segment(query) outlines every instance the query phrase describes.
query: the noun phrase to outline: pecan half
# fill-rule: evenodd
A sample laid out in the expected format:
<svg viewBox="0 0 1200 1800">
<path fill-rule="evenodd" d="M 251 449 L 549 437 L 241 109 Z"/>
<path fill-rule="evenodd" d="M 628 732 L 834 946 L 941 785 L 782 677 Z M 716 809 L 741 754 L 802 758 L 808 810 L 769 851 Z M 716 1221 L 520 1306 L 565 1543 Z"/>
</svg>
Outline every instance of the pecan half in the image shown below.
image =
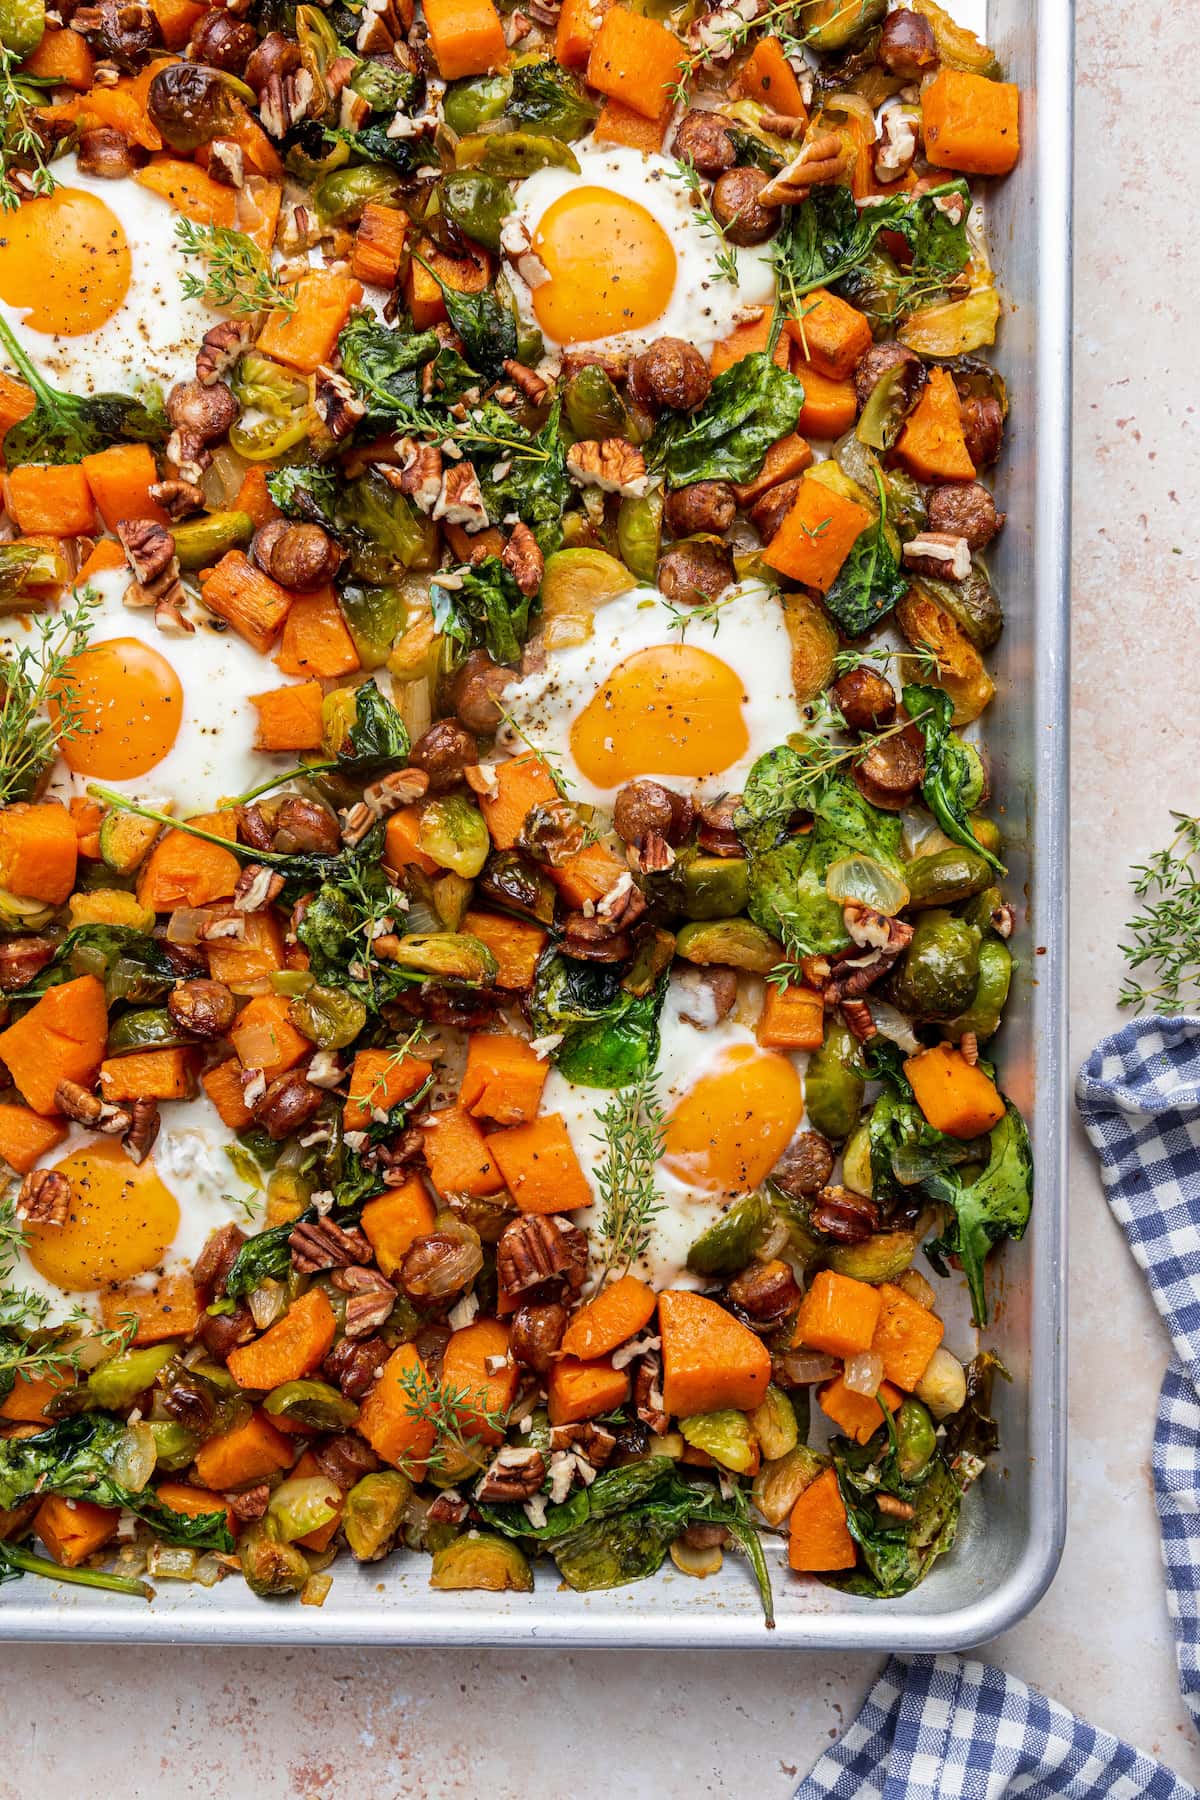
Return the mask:
<svg viewBox="0 0 1200 1800">
<path fill-rule="evenodd" d="M 546 1461 L 538 1449 L 506 1445 L 498 1452 L 475 1489 L 475 1498 L 485 1502 L 520 1502 L 537 1493 L 544 1483 L 546 1475 Z"/>
<path fill-rule="evenodd" d="M 230 1508 L 238 1519 L 245 1523 L 253 1523 L 264 1517 L 269 1503 L 271 1490 L 267 1483 L 260 1483 L 241 1492 L 228 1493 L 224 1496 Z"/>
<path fill-rule="evenodd" d="M 332 1278 L 333 1285 L 348 1296 L 345 1309 L 344 1330 L 347 1338 L 358 1339 L 368 1337 L 381 1328 L 390 1315 L 395 1304 L 397 1289 L 378 1271 L 356 1267 L 338 1269 Z"/>
<path fill-rule="evenodd" d="M 244 866 L 236 881 L 232 898 L 234 908 L 241 913 L 254 913 L 264 911 L 282 892 L 285 878 L 266 864 L 251 863 Z"/>
<path fill-rule="evenodd" d="M 448 524 L 460 525 L 468 533 L 485 529 L 489 522 L 478 475 L 472 463 L 465 460 L 443 468 L 439 491 L 431 515 L 434 520 L 444 519 Z"/>
<path fill-rule="evenodd" d="M 88 1126 L 96 1126 L 103 1110 L 103 1102 L 94 1094 L 80 1084 L 68 1079 L 62 1079 L 56 1086 L 54 1098 L 56 1108 L 73 1121 Z"/>
<path fill-rule="evenodd" d="M 398 481 L 399 491 L 411 499 L 418 510 L 427 515 L 432 513 L 442 491 L 443 461 L 441 451 L 436 447 L 405 436 L 400 441 L 401 462 Z"/>
<path fill-rule="evenodd" d="M 123 1140 L 123 1147 L 127 1156 L 136 1164 L 140 1165 L 148 1155 L 159 1134 L 161 1120 L 157 1101 L 149 1098 L 139 1098 L 130 1103 L 131 1121 Z"/>
<path fill-rule="evenodd" d="M 224 373 L 234 365 L 251 342 L 254 334 L 246 320 L 227 320 L 213 327 L 204 335 L 196 359 L 196 377 L 202 387 L 212 387 Z"/>
<path fill-rule="evenodd" d="M 15 1206 L 16 1218 L 31 1224 L 61 1226 L 68 1219 L 72 1197 L 70 1182 L 60 1171 L 34 1169 L 28 1172 L 22 1180 Z"/>
<path fill-rule="evenodd" d="M 580 1455 L 595 1468 L 600 1469 L 607 1465 L 616 1447 L 616 1436 L 612 1431 L 591 1421 L 552 1426 L 550 1444 L 552 1452 L 567 1451 Z"/>
<path fill-rule="evenodd" d="M 148 519 L 129 519 L 118 521 L 117 534 L 137 582 L 147 588 L 170 568 L 175 559 L 175 547 L 172 535 L 158 522 Z"/>
<path fill-rule="evenodd" d="M 176 522 L 202 510 L 204 503 L 204 493 L 199 485 L 191 482 L 174 479 L 153 482 L 148 489 L 149 496 Z"/>
<path fill-rule="evenodd" d="M 852 1034 L 859 1043 L 867 1043 L 879 1034 L 868 1003 L 861 999 L 845 999 L 841 1004 L 841 1010 L 844 1021 Z"/>
<path fill-rule="evenodd" d="M 763 207 L 798 205 L 807 199 L 812 187 L 820 185 L 835 185 L 843 180 L 853 158 L 853 151 L 839 133 L 827 133 L 816 138 L 802 148 L 799 154 L 763 187 L 757 197 L 758 204 Z"/>
<path fill-rule="evenodd" d="M 288 1239 L 293 1267 L 300 1273 L 314 1273 L 333 1268 L 345 1268 L 355 1264 L 368 1264 L 372 1257 L 371 1245 L 358 1228 L 344 1229 L 328 1218 L 299 1222 L 291 1232 Z"/>
<path fill-rule="evenodd" d="M 339 1387 L 345 1398 L 358 1401 L 367 1393 L 391 1353 L 391 1346 L 381 1337 L 377 1336 L 363 1340 L 342 1339 L 333 1348 L 322 1363 L 322 1373 Z"/>
<path fill-rule="evenodd" d="M 536 594 L 541 584 L 544 571 L 544 556 L 531 529 L 525 522 L 518 522 L 503 549 L 501 559 L 503 565 L 513 577 L 522 593 L 528 596 Z"/>
<path fill-rule="evenodd" d="M 365 415 L 365 406 L 356 396 L 349 382 L 342 375 L 322 365 L 316 372 L 314 383 L 314 407 L 332 438 L 337 441 L 348 435 Z"/>
<path fill-rule="evenodd" d="M 617 493 L 625 497 L 643 497 L 649 487 L 645 455 L 624 439 L 615 437 L 602 440 L 582 440 L 573 445 L 567 453 L 568 472 L 580 487 L 597 487 L 603 492 Z"/>
<path fill-rule="evenodd" d="M 536 406 L 544 399 L 547 392 L 547 383 L 534 371 L 515 359 L 506 359 L 503 365 L 504 372 L 513 384 L 531 404 Z"/>
<path fill-rule="evenodd" d="M 554 1215 L 529 1214 L 519 1217 L 506 1226 L 497 1244 L 496 1261 L 499 1284 L 506 1297 L 515 1298 L 544 1283 L 564 1281 L 577 1290 L 582 1284 L 587 1262 L 587 1235 Z"/>
</svg>

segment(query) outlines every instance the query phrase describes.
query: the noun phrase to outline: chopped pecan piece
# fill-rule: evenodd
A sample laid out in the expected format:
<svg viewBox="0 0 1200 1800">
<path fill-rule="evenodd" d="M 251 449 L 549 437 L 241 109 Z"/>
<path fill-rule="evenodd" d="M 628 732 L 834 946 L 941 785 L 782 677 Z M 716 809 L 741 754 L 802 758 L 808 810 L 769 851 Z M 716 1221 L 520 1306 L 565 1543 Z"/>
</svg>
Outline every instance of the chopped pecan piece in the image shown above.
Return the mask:
<svg viewBox="0 0 1200 1800">
<path fill-rule="evenodd" d="M 245 1523 L 252 1523 L 264 1518 L 269 1502 L 271 1490 L 267 1483 L 260 1483 L 248 1489 L 238 1492 L 229 1493 L 224 1496 L 230 1508 L 238 1519 Z"/>
<path fill-rule="evenodd" d="M 530 527 L 522 522 L 518 522 L 503 549 L 501 558 L 503 565 L 513 577 L 522 593 L 528 596 L 536 594 L 541 584 L 544 568 L 543 554 Z"/>
<path fill-rule="evenodd" d="M 554 1215 L 529 1214 L 519 1217 L 506 1226 L 497 1244 L 496 1259 L 498 1280 L 505 1297 L 516 1298 L 545 1283 L 564 1281 L 577 1290 L 582 1285 L 587 1263 L 587 1235 Z"/>
<path fill-rule="evenodd" d="M 567 470 L 580 487 L 593 487 L 627 497 L 642 497 L 649 487 L 645 455 L 625 439 L 615 437 L 602 440 L 582 440 L 573 445 L 567 453 Z"/>
<path fill-rule="evenodd" d="M 279 896 L 284 886 L 284 877 L 266 864 L 251 863 L 244 866 L 236 881 L 232 898 L 234 908 L 241 913 L 255 913 L 263 911 Z"/>
<path fill-rule="evenodd" d="M 846 999 L 841 1002 L 842 1016 L 851 1033 L 859 1043 L 867 1043 L 878 1034 L 869 1005 L 864 999 Z"/>
<path fill-rule="evenodd" d="M 370 1263 L 372 1255 L 371 1245 L 358 1228 L 346 1230 L 327 1217 L 298 1223 L 289 1235 L 289 1244 L 293 1266 L 301 1274 Z"/>
<path fill-rule="evenodd" d="M 455 1525 L 463 1524 L 468 1516 L 470 1509 L 467 1501 L 455 1493 L 448 1491 L 440 1494 L 430 1507 L 427 1517 L 428 1522 Z"/>
<path fill-rule="evenodd" d="M 550 1445 L 552 1452 L 567 1451 L 580 1455 L 595 1468 L 600 1469 L 607 1465 L 616 1447 L 616 1434 L 591 1420 L 551 1427 Z"/>
<path fill-rule="evenodd" d="M 638 1365 L 633 1387 L 634 1407 L 637 1418 L 655 1434 L 660 1435 L 666 1431 L 669 1419 L 663 1404 L 661 1354 L 654 1349 L 643 1354 Z"/>
<path fill-rule="evenodd" d="M 513 359 L 506 359 L 503 365 L 504 371 L 516 388 L 534 405 L 540 404 L 548 391 L 546 382 L 533 370 Z"/>
<path fill-rule="evenodd" d="M 423 443 L 413 438 L 405 437 L 400 440 L 401 464 L 398 481 L 399 491 L 411 499 L 418 510 L 427 515 L 432 513 L 442 491 L 443 460 L 441 451 L 435 446 Z"/>
<path fill-rule="evenodd" d="M 804 146 L 800 153 L 763 187 L 757 196 L 757 202 L 762 207 L 798 205 L 808 198 L 812 187 L 820 185 L 836 185 L 843 180 L 853 156 L 852 150 L 839 133 L 828 133 L 814 139 Z"/>
<path fill-rule="evenodd" d="M 313 76 L 307 68 L 301 67 L 288 74 L 274 73 L 267 78 L 259 94 L 259 116 L 264 130 L 275 139 L 282 139 L 292 127 L 308 116 L 319 102 Z"/>
<path fill-rule="evenodd" d="M 49 1226 L 61 1226 L 68 1219 L 72 1197 L 72 1190 L 68 1178 L 59 1171 L 36 1169 L 28 1172 L 22 1180 L 15 1206 L 16 1217 L 26 1223 Z"/>
<path fill-rule="evenodd" d="M 209 329 L 203 337 L 196 359 L 196 377 L 202 387 L 212 387 L 226 371 L 234 365 L 251 342 L 253 336 L 249 323 L 244 320 L 227 320 Z"/>
<path fill-rule="evenodd" d="M 365 415 L 365 406 L 356 396 L 349 382 L 342 375 L 322 365 L 316 372 L 314 384 L 314 407 L 332 438 L 337 441 L 349 434 Z"/>
<path fill-rule="evenodd" d="M 523 1501 L 539 1491 L 546 1479 L 546 1464 L 542 1453 L 535 1448 L 504 1446 L 497 1454 L 483 1475 L 475 1490 L 477 1500 L 491 1503 Z"/>
<path fill-rule="evenodd" d="M 488 517 L 478 476 L 473 464 L 464 460 L 443 468 L 438 496 L 432 510 L 431 518 L 460 526 L 469 533 L 480 531 L 488 526 Z"/>
<path fill-rule="evenodd" d="M 971 547 L 966 537 L 949 532 L 928 530 L 916 535 L 903 546 L 902 557 L 904 565 L 915 573 L 958 581 L 966 578 L 972 570 Z"/>
<path fill-rule="evenodd" d="M 397 1289 L 378 1271 L 356 1267 L 338 1269 L 332 1278 L 333 1285 L 348 1295 L 345 1311 L 344 1331 L 347 1338 L 358 1339 L 368 1337 L 381 1328 L 390 1315 L 395 1304 Z"/>
<path fill-rule="evenodd" d="M 200 486 L 191 482 L 175 479 L 153 482 L 148 489 L 149 497 L 165 510 L 172 521 L 177 522 L 201 510 L 204 505 L 204 493 Z"/>
</svg>

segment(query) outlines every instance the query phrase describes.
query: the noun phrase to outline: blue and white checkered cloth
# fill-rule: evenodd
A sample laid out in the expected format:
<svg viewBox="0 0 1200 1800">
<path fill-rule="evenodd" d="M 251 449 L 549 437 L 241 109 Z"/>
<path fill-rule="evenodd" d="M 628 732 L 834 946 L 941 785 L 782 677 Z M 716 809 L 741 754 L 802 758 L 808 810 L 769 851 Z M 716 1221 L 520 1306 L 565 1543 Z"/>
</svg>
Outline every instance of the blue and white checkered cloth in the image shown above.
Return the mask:
<svg viewBox="0 0 1200 1800">
<path fill-rule="evenodd" d="M 1196 1791 L 1168 1770 L 1110 1734 L 1091 1727 L 1013 1677 L 983 1663 L 948 1656 L 889 1661 L 856 1720 L 797 1790 L 795 1800 L 992 1800 L 1018 1795 L 1028 1800 L 1196 1800 Z"/>
<path fill-rule="evenodd" d="M 1078 1075 L 1077 1100 L 1084 1127 L 1099 1156 L 1106 1197 L 1144 1273 L 1175 1348 L 1159 1398 L 1152 1462 L 1170 1616 L 1174 1621 L 1182 1694 L 1200 1724 L 1200 1017 L 1140 1020 L 1099 1044 Z M 1095 1729 L 1009 1675 L 981 1663 L 948 1656 L 889 1662 L 856 1721 L 799 1787 L 795 1800 L 990 1800 L 1018 1794 L 1031 1800 L 1197 1800 L 1197 1789 L 1119 1739 Z"/>
</svg>

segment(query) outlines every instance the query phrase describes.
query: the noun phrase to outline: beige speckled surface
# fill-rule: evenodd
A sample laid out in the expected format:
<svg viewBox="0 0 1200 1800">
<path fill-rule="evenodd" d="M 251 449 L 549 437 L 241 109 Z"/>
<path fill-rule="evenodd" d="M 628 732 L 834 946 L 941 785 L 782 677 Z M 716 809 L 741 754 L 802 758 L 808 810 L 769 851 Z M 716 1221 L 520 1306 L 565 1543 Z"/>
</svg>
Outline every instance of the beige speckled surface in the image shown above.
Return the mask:
<svg viewBox="0 0 1200 1800">
<path fill-rule="evenodd" d="M 781 1798 L 857 1707 L 875 1666 L 873 1658 L 600 1654 L 175 1651 L 6 1648 L 0 1695 L 0 1800 L 106 1793 L 187 1800 L 198 1795 L 434 1800 L 570 1792 L 579 1800 L 611 1794 L 617 1762 L 624 1793 L 660 1799 L 731 1792 Z M 1137 8 L 1138 33 L 1106 0 L 1081 0 L 1078 61 L 1073 988 L 1075 1061 L 1115 1022 L 1118 929 L 1129 911 L 1124 868 L 1167 837 L 1166 807 L 1200 808 L 1193 735 L 1180 728 L 1194 716 L 1193 638 L 1180 630 L 1198 595 L 1194 509 L 1200 478 L 1193 320 L 1200 259 L 1179 181 L 1164 182 L 1152 119 L 1192 60 L 1192 6 Z M 1102 1201 L 1086 1152 L 1077 1144 L 1073 1189 L 1071 1533 L 1061 1575 L 1036 1614 L 987 1653 L 1100 1724 L 1132 1738 L 1200 1787 L 1200 1749 L 1177 1690 L 1147 1465 L 1154 1399 L 1166 1355 L 1166 1340 Z M 48 1694 L 59 1698 L 54 1723 L 45 1720 Z"/>
</svg>

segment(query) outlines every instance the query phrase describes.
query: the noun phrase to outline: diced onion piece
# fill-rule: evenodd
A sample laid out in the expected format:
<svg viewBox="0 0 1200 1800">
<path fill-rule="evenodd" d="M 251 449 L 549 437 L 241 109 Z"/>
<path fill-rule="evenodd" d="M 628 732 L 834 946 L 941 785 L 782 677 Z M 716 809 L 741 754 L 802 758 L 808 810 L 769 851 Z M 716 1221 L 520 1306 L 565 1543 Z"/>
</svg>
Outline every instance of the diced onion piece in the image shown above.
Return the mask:
<svg viewBox="0 0 1200 1800">
<path fill-rule="evenodd" d="M 836 1374 L 838 1366 L 833 1358 L 825 1354 L 800 1350 L 791 1350 L 778 1357 L 779 1369 L 785 1383 L 794 1386 L 810 1385 L 828 1380 Z"/>
<path fill-rule="evenodd" d="M 204 909 L 182 907 L 174 910 L 169 917 L 166 930 L 166 941 L 179 946 L 194 946 L 200 942 L 202 929 L 211 921 L 211 914 Z"/>
<path fill-rule="evenodd" d="M 265 1330 L 282 1315 L 286 1304 L 286 1291 L 283 1285 L 277 1281 L 267 1280 L 247 1296 L 247 1303 L 256 1328 L 260 1331 Z"/>
<path fill-rule="evenodd" d="M 113 1453 L 112 1472 L 117 1483 L 135 1494 L 142 1492 L 154 1471 L 157 1460 L 157 1444 L 150 1425 L 143 1420 L 135 1424 L 127 1426 Z"/>
<path fill-rule="evenodd" d="M 915 1390 L 916 1396 L 939 1421 L 961 1409 L 966 1400 L 966 1377 L 964 1368 L 957 1358 L 943 1347 L 938 1347 Z"/>
<path fill-rule="evenodd" d="M 883 1379 L 884 1370 L 881 1356 L 873 1351 L 866 1351 L 847 1357 L 844 1368 L 844 1382 L 848 1390 L 865 1397 L 873 1397 L 878 1391 Z"/>
<path fill-rule="evenodd" d="M 199 1560 L 195 1550 L 180 1546 L 155 1543 L 149 1549 L 146 1561 L 146 1573 L 155 1578 L 190 1581 L 195 1579 Z"/>
<path fill-rule="evenodd" d="M 324 1573 L 311 1574 L 301 1590 L 300 1598 L 301 1604 L 318 1607 L 322 1606 L 333 1584 L 333 1577 Z"/>
<path fill-rule="evenodd" d="M 893 1042 L 908 1055 L 915 1055 L 922 1047 L 906 1017 L 889 1002 L 878 999 L 872 994 L 870 1003 L 872 1019 L 878 1033 Z"/>
<path fill-rule="evenodd" d="M 834 861 L 826 874 L 826 891 L 830 899 L 839 904 L 854 901 L 868 906 L 889 918 L 898 915 L 909 902 L 910 893 L 906 883 L 874 859 L 864 854 L 854 854 Z"/>
</svg>

